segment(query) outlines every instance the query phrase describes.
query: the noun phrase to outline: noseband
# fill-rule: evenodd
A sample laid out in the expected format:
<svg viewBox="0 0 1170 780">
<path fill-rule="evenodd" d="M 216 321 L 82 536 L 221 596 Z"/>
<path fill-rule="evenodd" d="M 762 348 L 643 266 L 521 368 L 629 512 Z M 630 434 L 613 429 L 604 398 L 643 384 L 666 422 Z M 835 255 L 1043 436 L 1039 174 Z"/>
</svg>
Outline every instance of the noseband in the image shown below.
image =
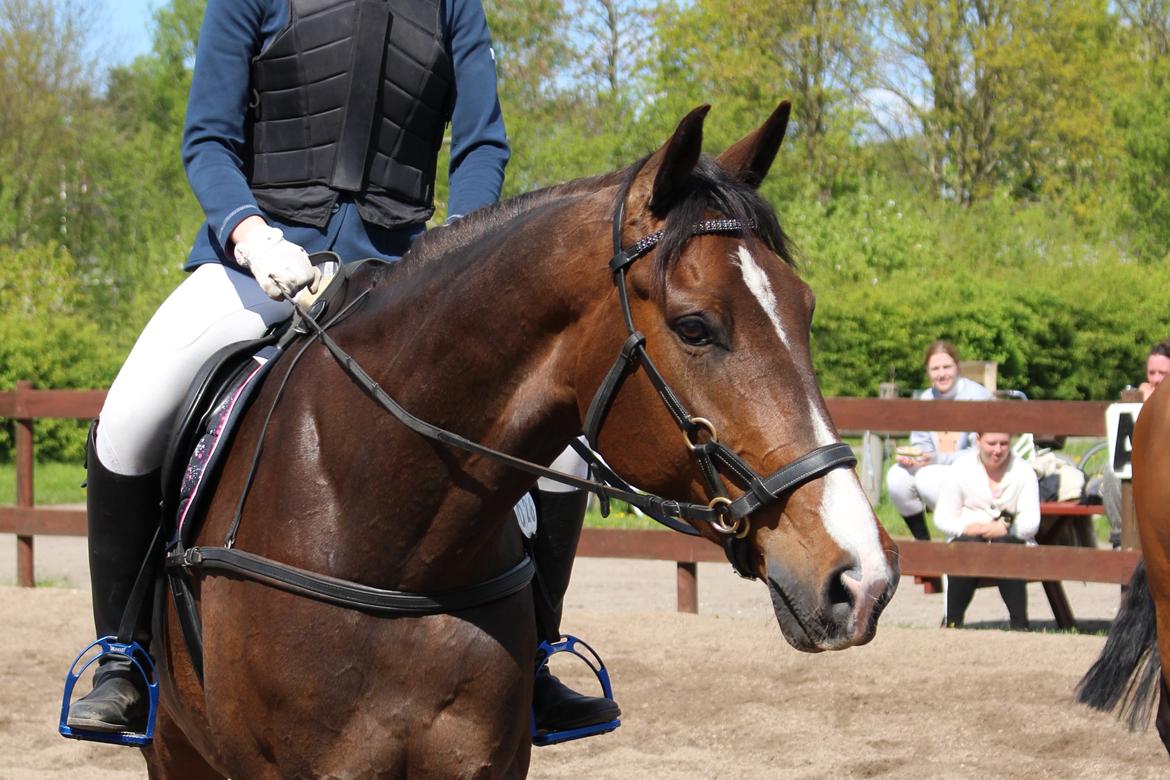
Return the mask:
<svg viewBox="0 0 1170 780">
<path fill-rule="evenodd" d="M 711 498 L 706 507 L 714 514 L 707 522 L 718 533 L 729 561 L 741 577 L 754 578 L 750 565 L 750 546 L 744 542 L 751 528 L 749 517 L 752 512 L 781 500 L 798 487 L 839 467 L 853 467 L 857 461 L 850 447 L 840 442 L 815 448 L 766 477 L 762 476 L 720 441 L 714 424 L 705 418 L 691 415 L 645 351 L 645 336 L 634 327 L 626 281 L 626 271 L 635 261 L 649 253 L 663 238 L 665 231 L 660 230 L 640 238 L 627 248 L 622 247 L 621 236 L 624 213 L 631 177 L 618 196 L 612 220 L 614 254 L 609 263 L 618 295 L 628 336 L 611 368 L 591 401 L 585 420 L 585 433 L 590 445 L 596 448 L 598 435 L 606 413 L 625 377 L 641 366 L 684 436 L 685 444 L 695 459 Z M 691 226 L 689 236 L 741 233 L 754 227 L 734 218 L 699 221 Z M 749 489 L 734 501 L 728 496 L 716 463 L 725 467 Z M 596 457 L 586 457 L 595 465 Z"/>
</svg>

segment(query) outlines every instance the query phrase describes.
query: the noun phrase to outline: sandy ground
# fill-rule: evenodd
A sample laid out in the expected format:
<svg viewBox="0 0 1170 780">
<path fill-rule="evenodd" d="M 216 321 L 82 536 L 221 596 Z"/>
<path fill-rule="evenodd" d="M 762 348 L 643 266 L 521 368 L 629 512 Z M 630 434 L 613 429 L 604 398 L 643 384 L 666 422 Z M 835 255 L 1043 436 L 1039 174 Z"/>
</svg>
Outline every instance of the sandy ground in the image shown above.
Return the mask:
<svg viewBox="0 0 1170 780">
<path fill-rule="evenodd" d="M 1030 586 L 1031 634 L 1001 631 L 1007 617 L 995 591 L 981 589 L 967 616 L 973 630 L 939 630 L 943 599 L 905 581 L 887 610 L 875 641 L 865 647 L 815 656 L 794 652 L 781 637 L 762 585 L 738 580 L 726 565 L 700 564 L 700 615 L 675 613 L 673 563 L 581 559 L 569 595 L 564 629 L 584 638 L 603 655 L 623 710 L 623 726 L 611 735 L 534 750 L 531 778 L 617 779 L 890 777 L 895 778 L 1149 778 L 1166 776 L 1170 763 L 1155 733 L 1131 735 L 1111 717 L 1072 704 L 1071 689 L 1101 648 L 1103 636 L 1054 632 L 1051 614 L 1039 585 Z M 37 580 L 56 585 L 32 590 L 14 588 L 15 539 L 0 533 L 0 770 L 0 778 L 124 778 L 145 776 L 144 765 L 136 750 L 63 740 L 56 733 L 62 679 L 69 664 L 90 633 L 84 539 L 37 538 Z M 1102 628 L 1115 614 L 1119 590 L 1113 585 L 1066 584 L 1073 609 L 1084 628 Z M 558 657 L 557 672 L 585 686 L 590 682 Z"/>
</svg>

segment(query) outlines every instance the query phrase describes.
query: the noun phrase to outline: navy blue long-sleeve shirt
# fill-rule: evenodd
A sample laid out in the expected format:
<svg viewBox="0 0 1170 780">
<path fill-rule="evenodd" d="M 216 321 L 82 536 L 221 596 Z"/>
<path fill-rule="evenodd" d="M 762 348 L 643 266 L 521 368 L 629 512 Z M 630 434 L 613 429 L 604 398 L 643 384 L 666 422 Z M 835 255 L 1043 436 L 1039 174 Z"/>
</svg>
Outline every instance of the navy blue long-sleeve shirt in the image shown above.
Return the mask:
<svg viewBox="0 0 1170 780">
<path fill-rule="evenodd" d="M 264 212 L 257 204 L 243 171 L 252 61 L 289 23 L 289 0 L 209 0 L 201 28 L 181 150 L 188 178 L 207 218 L 197 235 L 186 265 L 188 269 L 207 262 L 235 262 L 223 251 L 233 229 L 248 216 L 258 215 L 284 231 L 286 238 L 310 251 L 333 250 L 345 261 L 368 257 L 399 258 L 425 226 L 419 225 L 391 230 L 362 222 L 354 202 L 342 197 L 325 228 L 285 221 Z M 451 120 L 448 215 L 463 215 L 499 199 L 509 150 L 496 89 L 495 65 L 488 28 L 480 0 L 443 0 L 448 45 L 454 69 L 456 92 Z"/>
</svg>

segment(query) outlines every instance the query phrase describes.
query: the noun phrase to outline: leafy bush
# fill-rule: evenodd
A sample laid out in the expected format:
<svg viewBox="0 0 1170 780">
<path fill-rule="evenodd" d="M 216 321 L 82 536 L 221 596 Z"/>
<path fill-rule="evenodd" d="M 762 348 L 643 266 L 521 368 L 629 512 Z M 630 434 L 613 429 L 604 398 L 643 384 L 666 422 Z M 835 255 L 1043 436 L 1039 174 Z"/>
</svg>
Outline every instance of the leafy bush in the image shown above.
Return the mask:
<svg viewBox="0 0 1170 780">
<path fill-rule="evenodd" d="M 940 337 L 954 340 L 964 358 L 998 361 L 1000 388 L 1020 389 L 1033 399 L 1115 399 L 1122 387 L 1142 380 L 1148 346 L 1170 335 L 1170 303 L 1148 293 L 1170 282 L 1170 263 L 1136 263 L 1110 242 L 1085 240 L 1084 234 L 1059 207 L 994 201 L 969 210 L 905 194 L 863 192 L 837 199 L 831 210 L 813 202 L 788 206 L 784 224 L 803 244 L 803 274 L 819 297 L 813 328 L 814 358 L 827 395 L 875 395 L 881 382 L 895 380 L 905 389 L 925 386 L 921 354 L 928 343 Z"/>
<path fill-rule="evenodd" d="M 0 248 L 0 390 L 12 390 L 17 380 L 31 380 L 37 388 L 55 389 L 76 388 L 88 389 L 108 387 L 120 359 L 112 344 L 110 334 L 103 333 L 91 313 L 74 258 L 59 245 L 41 244 L 19 249 Z M 79 460 L 83 455 L 85 422 L 62 420 L 39 420 L 36 424 L 36 444 L 38 457 L 50 460 Z M 0 429 L 0 459 L 10 460 L 12 445 L 11 424 Z"/>
</svg>

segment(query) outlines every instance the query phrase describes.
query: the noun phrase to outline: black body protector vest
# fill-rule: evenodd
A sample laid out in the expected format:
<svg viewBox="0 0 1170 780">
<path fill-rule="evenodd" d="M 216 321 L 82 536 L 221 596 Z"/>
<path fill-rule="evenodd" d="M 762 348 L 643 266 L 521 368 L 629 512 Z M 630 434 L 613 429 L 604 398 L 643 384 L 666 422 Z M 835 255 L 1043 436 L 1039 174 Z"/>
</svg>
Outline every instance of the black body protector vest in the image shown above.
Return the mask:
<svg viewBox="0 0 1170 780">
<path fill-rule="evenodd" d="M 453 67 L 446 43 L 443 0 L 290 0 L 289 23 L 252 63 L 252 97 L 247 178 L 262 209 L 288 220 L 324 227 L 339 197 L 353 198 L 364 221 L 391 228 L 423 222 L 433 214 L 435 167 L 452 104 Z"/>
</svg>

